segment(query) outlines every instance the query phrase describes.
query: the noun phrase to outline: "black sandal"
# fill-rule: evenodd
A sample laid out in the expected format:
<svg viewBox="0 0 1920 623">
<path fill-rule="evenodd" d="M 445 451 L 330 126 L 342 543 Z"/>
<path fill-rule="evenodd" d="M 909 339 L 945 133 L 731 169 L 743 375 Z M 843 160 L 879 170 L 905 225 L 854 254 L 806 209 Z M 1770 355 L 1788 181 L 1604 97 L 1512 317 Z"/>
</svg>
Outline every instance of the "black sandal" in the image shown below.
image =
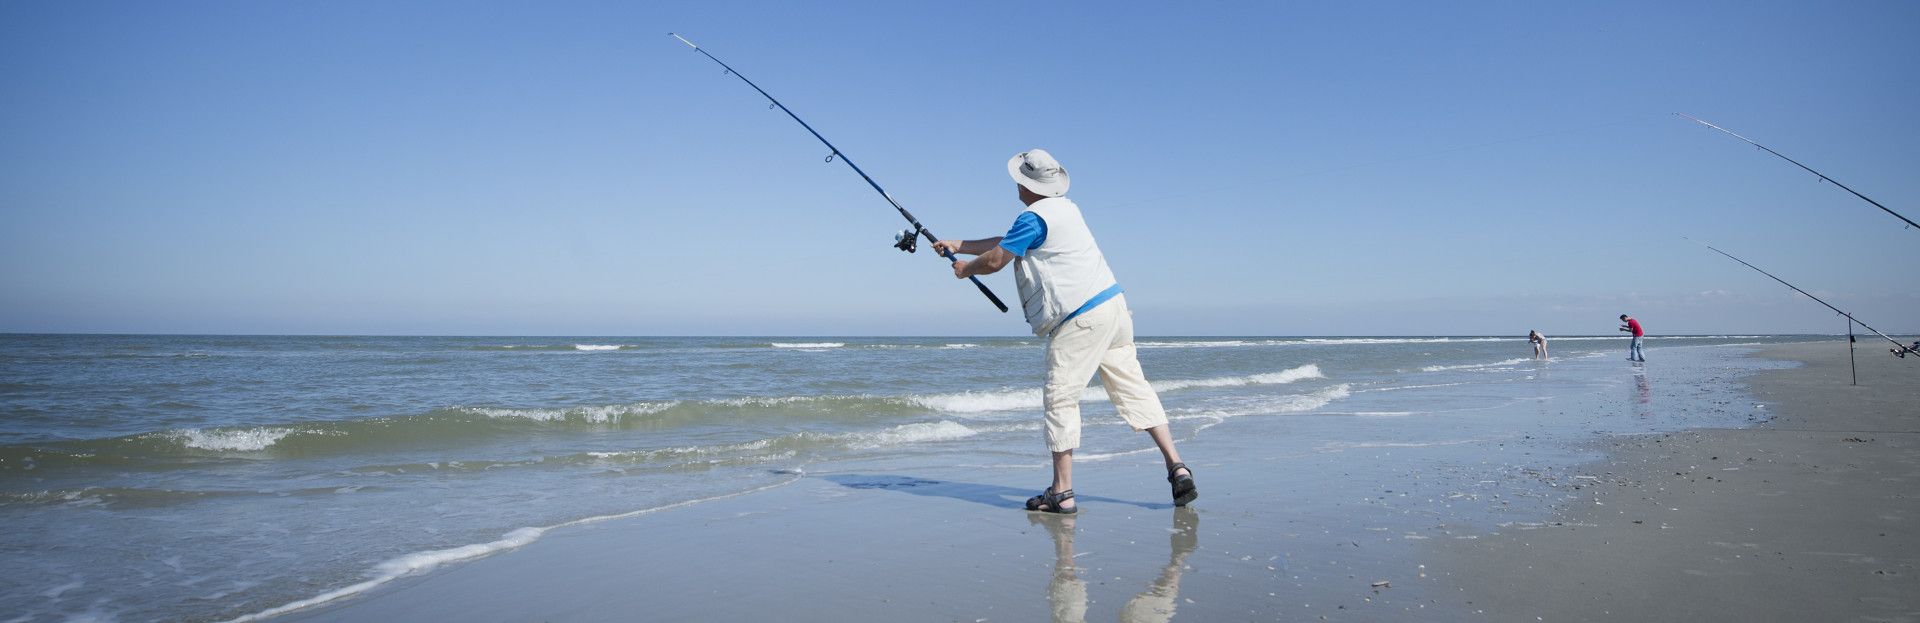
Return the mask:
<svg viewBox="0 0 1920 623">
<path fill-rule="evenodd" d="M 1170 483 L 1174 506 L 1183 507 L 1198 497 L 1197 489 L 1192 478 L 1192 470 L 1183 463 L 1174 463 L 1168 467 L 1168 474 L 1167 479 Z M 1182 469 L 1187 469 L 1187 475 L 1176 475 Z"/>
<path fill-rule="evenodd" d="M 1078 510 L 1077 506 L 1070 508 L 1062 508 L 1060 503 L 1075 497 L 1072 488 L 1056 494 L 1050 487 L 1041 494 L 1030 498 L 1026 503 L 1026 510 L 1059 514 L 1075 514 Z"/>
</svg>

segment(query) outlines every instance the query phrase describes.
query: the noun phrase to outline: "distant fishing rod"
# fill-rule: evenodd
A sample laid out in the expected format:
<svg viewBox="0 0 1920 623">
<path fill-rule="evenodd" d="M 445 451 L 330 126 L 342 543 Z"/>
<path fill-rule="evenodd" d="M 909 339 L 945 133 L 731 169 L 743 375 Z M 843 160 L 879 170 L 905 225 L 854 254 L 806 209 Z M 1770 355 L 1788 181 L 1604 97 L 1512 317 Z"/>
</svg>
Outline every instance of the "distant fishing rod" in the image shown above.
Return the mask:
<svg viewBox="0 0 1920 623">
<path fill-rule="evenodd" d="M 1688 239 L 1757 271 L 1825 306 L 1830 309 L 1882 337 L 1896 346 L 1895 354 L 1900 354 L 1904 359 L 1904 353 L 1909 352 L 1909 347 L 1864 323 L 1848 313 L 1764 270 L 1730 254 L 1705 243 Z"/>
<path fill-rule="evenodd" d="M 916 250 L 918 237 L 924 236 L 929 243 L 937 242 L 938 238 L 842 152 L 787 107 L 739 72 L 695 44 L 674 33 L 668 33 L 672 36 L 723 67 L 727 73 L 737 77 L 768 99 L 772 106 L 780 109 L 831 150 L 824 160 L 830 163 L 837 156 L 899 212 L 913 227 L 896 235 L 894 247 L 911 254 Z M 976 277 L 969 277 L 973 284 L 1002 312 L 1008 312 L 1008 307 L 987 286 Z M 952 262 L 958 261 L 951 252 L 939 252 L 940 256 Z"/>
<path fill-rule="evenodd" d="M 1905 222 L 1908 227 L 1920 228 L 1920 224 L 1896 212 L 1837 181 L 1822 174 L 1776 151 L 1766 147 L 1752 140 L 1726 129 L 1692 116 L 1675 112 L 1676 115 L 1730 135 L 1791 163 L 1815 175 L 1822 181 L 1830 182 L 1846 191 Z"/>
</svg>

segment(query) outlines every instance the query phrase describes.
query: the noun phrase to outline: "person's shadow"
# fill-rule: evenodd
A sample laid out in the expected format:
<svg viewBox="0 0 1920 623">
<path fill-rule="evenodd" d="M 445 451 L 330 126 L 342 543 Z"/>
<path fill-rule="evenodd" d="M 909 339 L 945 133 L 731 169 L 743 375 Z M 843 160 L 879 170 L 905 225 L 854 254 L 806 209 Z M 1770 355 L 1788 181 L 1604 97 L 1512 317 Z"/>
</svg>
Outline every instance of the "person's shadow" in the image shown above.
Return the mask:
<svg viewBox="0 0 1920 623">
<path fill-rule="evenodd" d="M 1169 538 L 1169 560 L 1153 582 L 1123 605 L 1118 619 L 1123 623 L 1165 623 L 1175 615 L 1180 581 L 1186 557 L 1197 548 L 1198 515 L 1191 507 L 1174 508 L 1173 525 Z M 1034 513 L 1029 515 L 1029 522 L 1044 526 L 1054 543 L 1056 559 L 1048 590 L 1052 619 L 1056 623 L 1084 623 L 1088 600 L 1086 582 L 1078 577 L 1078 569 L 1074 562 L 1073 542 L 1076 518 L 1072 515 L 1053 515 Z"/>
<path fill-rule="evenodd" d="M 821 477 L 853 489 L 880 489 L 924 496 L 943 497 L 978 503 L 1001 508 L 1024 509 L 1025 500 L 1036 492 L 1004 486 L 937 480 L 897 475 L 835 474 Z M 1173 508 L 1169 503 L 1153 503 L 1094 496 L 1076 496 L 1076 501 L 1129 505 L 1149 509 Z"/>
</svg>

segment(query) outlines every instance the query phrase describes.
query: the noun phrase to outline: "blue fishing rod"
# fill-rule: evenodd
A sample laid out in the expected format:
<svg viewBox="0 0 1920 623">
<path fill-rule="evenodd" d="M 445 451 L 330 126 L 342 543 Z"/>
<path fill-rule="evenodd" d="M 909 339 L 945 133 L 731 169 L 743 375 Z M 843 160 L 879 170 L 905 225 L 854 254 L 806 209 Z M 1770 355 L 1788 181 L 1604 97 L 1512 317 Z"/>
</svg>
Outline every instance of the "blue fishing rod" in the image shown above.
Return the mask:
<svg viewBox="0 0 1920 623">
<path fill-rule="evenodd" d="M 1676 115 L 1732 136 L 1791 163 L 1817 176 L 1819 180 L 1831 183 L 1865 201 L 1905 222 L 1907 227 L 1920 228 L 1920 224 L 1900 214 L 1835 180 L 1774 150 L 1736 133 L 1693 116 L 1675 112 Z"/>
<path fill-rule="evenodd" d="M 830 163 L 837 157 L 855 172 L 890 204 L 913 226 L 897 235 L 894 247 L 911 254 L 916 250 L 918 238 L 923 237 L 930 243 L 938 242 L 938 238 L 849 158 L 791 110 L 745 76 L 699 46 L 674 33 L 668 34 L 723 67 L 725 72 L 741 79 L 770 102 L 770 108 L 776 106 L 831 150 L 824 160 Z M 987 286 L 976 277 L 969 277 L 973 284 L 1002 312 L 1008 312 L 1008 307 Z M 951 262 L 959 261 L 951 252 L 940 252 L 940 256 Z"/>
</svg>

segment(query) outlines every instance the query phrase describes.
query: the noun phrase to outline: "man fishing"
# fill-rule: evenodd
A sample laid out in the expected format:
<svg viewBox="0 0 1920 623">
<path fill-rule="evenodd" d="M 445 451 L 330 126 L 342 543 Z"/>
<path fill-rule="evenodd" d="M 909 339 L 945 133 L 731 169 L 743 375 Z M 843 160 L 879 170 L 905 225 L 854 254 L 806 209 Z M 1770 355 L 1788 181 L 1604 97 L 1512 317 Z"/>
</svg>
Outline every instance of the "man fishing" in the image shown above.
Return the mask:
<svg viewBox="0 0 1920 623">
<path fill-rule="evenodd" d="M 1624 323 L 1618 330 L 1624 332 L 1629 332 L 1631 336 L 1629 355 L 1628 360 L 1638 362 L 1644 362 L 1642 348 L 1644 332 L 1638 320 L 1622 313 L 1618 318 Z"/>
<path fill-rule="evenodd" d="M 1132 318 L 1121 290 L 1075 203 L 1064 197 L 1071 182 L 1066 171 L 1047 151 L 1036 149 L 1015 155 L 1007 164 L 1025 208 L 1002 237 L 963 241 L 939 240 L 933 244 L 937 252 L 976 255 L 971 261 L 955 260 L 952 265 L 956 279 L 995 273 L 1013 263 L 1025 315 L 1036 336 L 1046 336 L 1045 439 L 1052 458 L 1053 485 L 1026 502 L 1027 510 L 1069 514 L 1077 512 L 1072 485 L 1072 453 L 1080 444 L 1080 397 L 1096 370 L 1122 418 L 1135 429 L 1147 432 L 1164 457 L 1175 506 L 1184 506 L 1198 497 L 1191 471 L 1179 460 L 1163 407 L 1145 377 L 1137 357 Z"/>
</svg>

